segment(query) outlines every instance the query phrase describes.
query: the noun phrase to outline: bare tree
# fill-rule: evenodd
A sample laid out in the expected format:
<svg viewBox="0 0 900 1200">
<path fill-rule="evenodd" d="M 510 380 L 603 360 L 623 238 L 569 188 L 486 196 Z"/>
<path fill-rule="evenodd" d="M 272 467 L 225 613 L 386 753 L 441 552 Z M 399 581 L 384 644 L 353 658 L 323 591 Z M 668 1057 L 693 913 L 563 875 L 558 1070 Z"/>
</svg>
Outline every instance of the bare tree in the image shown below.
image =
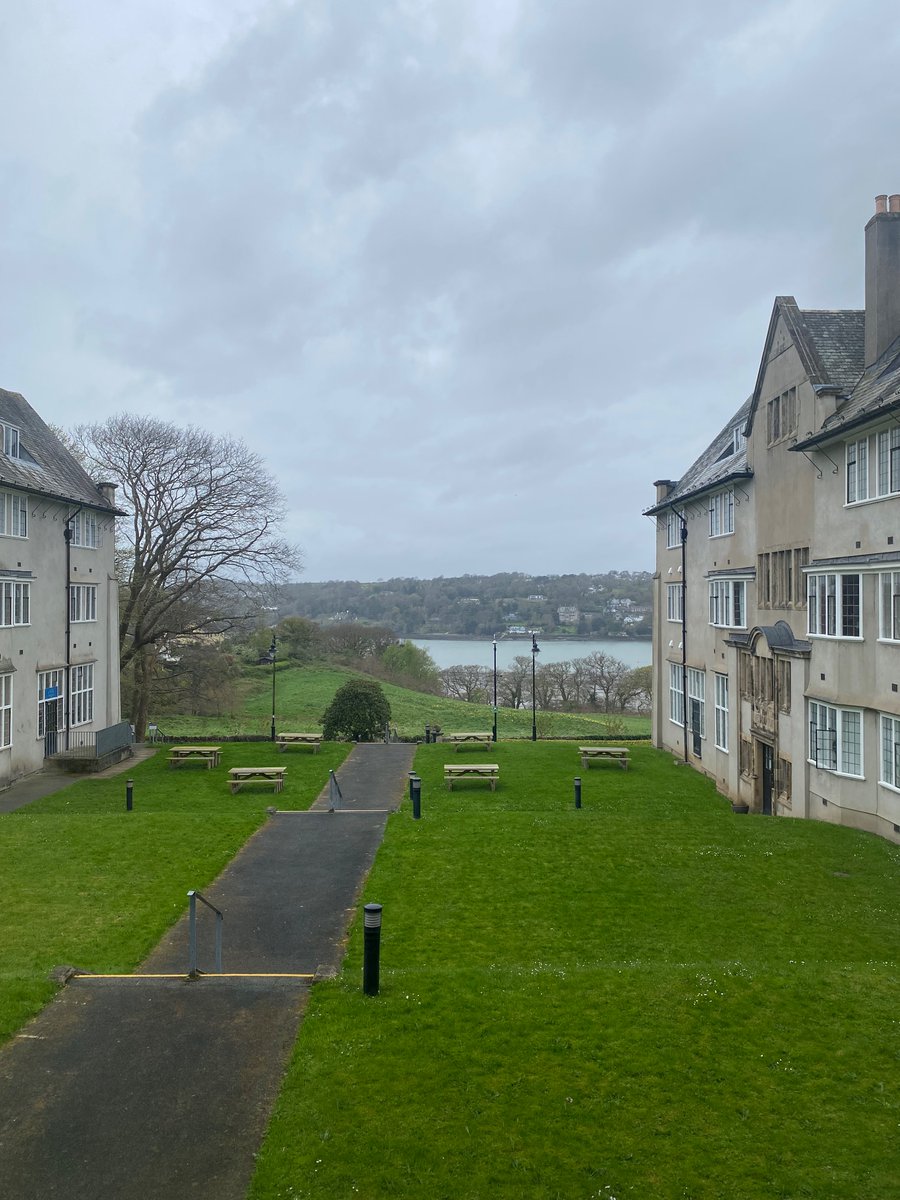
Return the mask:
<svg viewBox="0 0 900 1200">
<path fill-rule="evenodd" d="M 120 630 L 121 666 L 133 674 L 131 719 L 140 738 L 147 723 L 153 662 L 156 649 L 175 636 L 227 630 L 255 615 L 260 605 L 261 589 L 285 581 L 300 568 L 300 552 L 281 537 L 277 529 L 286 509 L 280 489 L 260 458 L 236 439 L 133 414 L 121 414 L 101 423 L 76 427 L 72 436 L 79 453 L 97 477 L 118 484 L 120 505 L 129 511 L 119 522 Z"/>
<path fill-rule="evenodd" d="M 364 622 L 349 621 L 325 626 L 322 634 L 326 651 L 344 662 L 359 662 L 367 658 L 380 656 L 396 639 L 392 631 L 385 626 L 368 624 Z"/>
<path fill-rule="evenodd" d="M 492 672 L 485 667 L 475 664 L 455 665 L 440 671 L 440 676 L 445 694 L 449 697 L 470 702 L 486 702 L 488 695 L 488 688 L 492 681 Z"/>
<path fill-rule="evenodd" d="M 530 690 L 530 683 L 532 662 L 530 656 L 519 655 L 514 658 L 511 666 L 502 672 L 498 678 L 498 700 L 502 706 L 515 709 L 519 709 L 524 706 L 526 685 Z"/>
<path fill-rule="evenodd" d="M 595 652 L 584 659 L 588 675 L 591 702 L 596 704 L 608 712 L 616 707 L 617 691 L 622 679 L 628 672 L 629 668 L 625 663 L 604 652 Z"/>
<path fill-rule="evenodd" d="M 540 681 L 535 680 L 538 685 L 538 700 L 542 707 L 552 707 L 557 703 L 563 709 L 570 707 L 574 698 L 573 663 L 569 661 L 542 664 L 538 672 L 544 682 L 544 689 L 551 697 L 548 703 L 541 702 L 541 688 Z"/>
</svg>

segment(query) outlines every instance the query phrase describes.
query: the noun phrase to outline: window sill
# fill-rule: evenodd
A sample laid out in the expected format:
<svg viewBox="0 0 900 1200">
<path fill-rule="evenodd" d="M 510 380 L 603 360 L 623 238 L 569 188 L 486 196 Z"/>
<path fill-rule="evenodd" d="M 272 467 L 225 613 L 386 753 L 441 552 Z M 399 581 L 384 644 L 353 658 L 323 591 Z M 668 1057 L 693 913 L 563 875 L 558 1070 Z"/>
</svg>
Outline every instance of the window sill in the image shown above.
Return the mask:
<svg viewBox="0 0 900 1200">
<path fill-rule="evenodd" d="M 861 782 L 865 782 L 865 776 L 861 774 L 857 775 L 836 769 L 829 768 L 817 765 L 814 760 L 807 759 L 808 765 L 834 776 L 842 778 Z"/>
</svg>

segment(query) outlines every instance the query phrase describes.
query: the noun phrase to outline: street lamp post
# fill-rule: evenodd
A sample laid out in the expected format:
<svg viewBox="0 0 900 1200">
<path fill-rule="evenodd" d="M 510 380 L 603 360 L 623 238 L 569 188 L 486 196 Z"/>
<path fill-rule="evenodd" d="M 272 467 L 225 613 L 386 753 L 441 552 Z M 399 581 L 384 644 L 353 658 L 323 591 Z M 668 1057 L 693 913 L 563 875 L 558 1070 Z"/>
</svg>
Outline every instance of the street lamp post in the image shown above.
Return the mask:
<svg viewBox="0 0 900 1200">
<path fill-rule="evenodd" d="M 497 743 L 497 642 L 495 633 L 493 640 L 493 718 L 492 741 Z"/>
<path fill-rule="evenodd" d="M 536 635 L 532 631 L 532 649 L 531 647 L 532 658 L 532 741 L 536 742 L 537 738 L 536 715 L 536 657 L 540 650 L 536 641 Z"/>
<path fill-rule="evenodd" d="M 271 729 L 271 740 L 273 743 L 276 739 L 276 638 L 273 632 L 272 640 L 269 651 L 269 655 L 272 665 L 272 706 Z"/>
</svg>

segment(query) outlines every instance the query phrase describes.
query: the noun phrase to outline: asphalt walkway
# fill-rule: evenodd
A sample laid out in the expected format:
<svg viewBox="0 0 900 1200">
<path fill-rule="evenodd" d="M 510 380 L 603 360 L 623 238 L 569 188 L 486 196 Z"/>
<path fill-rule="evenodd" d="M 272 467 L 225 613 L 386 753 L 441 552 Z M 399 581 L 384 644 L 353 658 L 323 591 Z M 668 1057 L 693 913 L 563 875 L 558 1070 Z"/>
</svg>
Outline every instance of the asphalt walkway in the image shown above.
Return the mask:
<svg viewBox="0 0 900 1200">
<path fill-rule="evenodd" d="M 313 977 L 332 974 L 340 968 L 348 927 L 382 837 L 387 816 L 403 799 L 414 752 L 412 745 L 357 745 L 338 773 L 344 801 L 331 813 L 326 791 L 308 813 L 275 812 L 204 895 L 225 914 L 223 975 L 186 980 L 188 946 L 186 918 L 178 923 L 132 977 L 75 976 L 41 1015 L 0 1051 L 0 1193 L 9 1200 L 96 1200 L 97 1195 L 124 1200 L 190 1195 L 198 1200 L 244 1200 L 259 1147 L 297 1032 Z M 199 969 L 212 970 L 212 923 L 201 916 L 198 920 Z"/>
</svg>

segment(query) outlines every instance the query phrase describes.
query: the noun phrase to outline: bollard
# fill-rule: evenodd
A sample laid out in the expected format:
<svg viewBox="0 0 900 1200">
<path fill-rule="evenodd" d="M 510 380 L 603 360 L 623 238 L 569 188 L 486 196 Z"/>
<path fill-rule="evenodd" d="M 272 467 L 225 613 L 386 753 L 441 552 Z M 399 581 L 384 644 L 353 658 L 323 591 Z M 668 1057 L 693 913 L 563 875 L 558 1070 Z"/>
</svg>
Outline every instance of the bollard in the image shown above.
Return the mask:
<svg viewBox="0 0 900 1200">
<path fill-rule="evenodd" d="M 129 778 L 126 782 L 126 811 L 133 811 L 133 780 Z"/>
<path fill-rule="evenodd" d="M 414 771 L 409 771 L 409 798 L 411 805 L 413 798 L 413 781 L 418 777 Z"/>
<path fill-rule="evenodd" d="M 425 744 L 431 744 L 431 729 L 430 725 L 425 725 Z"/>
<path fill-rule="evenodd" d="M 580 777 L 575 777 L 574 782 L 575 809 L 581 809 L 582 805 L 582 782 Z"/>
<path fill-rule="evenodd" d="M 380 955 L 380 942 L 382 915 L 382 904 L 369 903 L 364 906 L 364 943 L 363 988 L 364 994 L 370 996 L 378 995 L 379 989 Z"/>
<path fill-rule="evenodd" d="M 413 818 L 417 820 L 421 818 L 421 779 L 417 776 L 410 780 Z"/>
</svg>

